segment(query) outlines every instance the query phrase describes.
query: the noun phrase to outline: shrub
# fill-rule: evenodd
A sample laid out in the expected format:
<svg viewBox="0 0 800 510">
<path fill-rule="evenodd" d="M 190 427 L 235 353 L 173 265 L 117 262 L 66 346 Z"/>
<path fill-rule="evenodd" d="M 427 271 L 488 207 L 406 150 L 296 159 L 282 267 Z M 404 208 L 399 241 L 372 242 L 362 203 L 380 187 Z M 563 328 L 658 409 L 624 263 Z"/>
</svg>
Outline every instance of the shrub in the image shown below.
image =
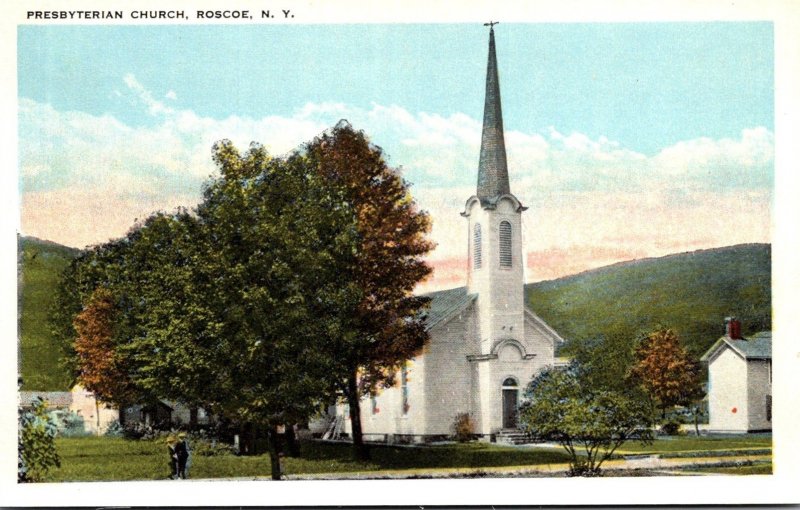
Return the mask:
<svg viewBox="0 0 800 510">
<path fill-rule="evenodd" d="M 33 401 L 32 410 L 19 413 L 18 424 L 18 482 L 37 482 L 42 481 L 51 467 L 60 467 L 60 459 L 56 451 L 54 439 L 57 434 L 57 426 L 48 414 L 45 402 L 38 398 Z"/>
<path fill-rule="evenodd" d="M 198 438 L 192 434 L 187 440 L 193 455 L 202 456 L 210 456 L 233 455 L 235 452 L 234 445 L 223 443 L 214 439 Z"/>
<path fill-rule="evenodd" d="M 104 434 L 105 436 L 110 437 L 120 437 L 124 436 L 125 429 L 118 420 L 113 420 L 108 426 Z"/>
<path fill-rule="evenodd" d="M 662 435 L 666 435 L 670 436 L 679 435 L 682 433 L 681 428 L 683 421 L 677 418 L 671 418 L 661 425 L 660 432 Z"/>
<path fill-rule="evenodd" d="M 460 442 L 467 442 L 473 440 L 475 435 L 474 430 L 475 428 L 474 423 L 469 413 L 459 413 L 455 418 L 452 428 L 454 439 Z"/>
<path fill-rule="evenodd" d="M 75 412 L 68 412 L 62 416 L 62 425 L 60 429 L 60 434 L 65 437 L 75 437 L 84 436 L 89 434 L 85 429 L 83 417 Z"/>
</svg>

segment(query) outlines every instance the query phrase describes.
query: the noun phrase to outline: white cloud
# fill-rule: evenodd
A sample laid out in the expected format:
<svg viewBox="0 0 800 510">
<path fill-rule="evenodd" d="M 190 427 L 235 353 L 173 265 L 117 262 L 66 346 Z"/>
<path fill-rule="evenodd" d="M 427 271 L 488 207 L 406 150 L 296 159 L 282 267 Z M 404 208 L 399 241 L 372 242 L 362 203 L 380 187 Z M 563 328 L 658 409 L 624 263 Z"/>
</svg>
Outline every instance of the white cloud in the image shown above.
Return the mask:
<svg viewBox="0 0 800 510">
<path fill-rule="evenodd" d="M 165 98 L 172 100 L 177 100 L 177 94 L 174 90 L 170 90 L 165 94 Z"/>
<path fill-rule="evenodd" d="M 482 123 L 462 113 L 445 116 L 429 113 L 413 113 L 399 106 L 374 104 L 365 109 L 338 103 L 308 103 L 290 116 L 208 118 L 189 110 L 174 109 L 157 100 L 132 74 L 123 78 L 139 105 L 154 118 L 149 126 L 129 126 L 109 115 L 95 116 L 80 112 L 60 112 L 48 105 L 25 99 L 19 101 L 23 233 L 81 246 L 124 234 L 134 218 L 155 210 L 194 205 L 200 197 L 201 183 L 216 171 L 211 160 L 211 144 L 226 137 L 244 150 L 252 140 L 262 142 L 273 155 L 286 153 L 344 118 L 370 135 L 373 142 L 383 147 L 393 165 L 401 166 L 420 205 L 434 217 L 433 237 L 439 246 L 430 258 L 439 261 L 457 261 L 465 256 L 465 221 L 458 215 L 475 186 Z M 525 242 L 535 261 L 564 259 L 563 249 L 574 250 L 573 267 L 580 260 L 602 260 L 633 253 L 653 254 L 686 246 L 699 247 L 769 239 L 774 135 L 762 126 L 744 130 L 738 139 L 699 139 L 680 142 L 649 158 L 604 137 L 593 139 L 581 133 L 562 134 L 554 127 L 543 133 L 505 132 L 513 192 L 531 209 L 525 215 Z M 555 270 L 547 269 L 544 274 L 531 273 L 536 280 Z M 171 90 L 165 98 L 176 99 Z M 577 256 L 582 249 L 592 253 Z"/>
</svg>

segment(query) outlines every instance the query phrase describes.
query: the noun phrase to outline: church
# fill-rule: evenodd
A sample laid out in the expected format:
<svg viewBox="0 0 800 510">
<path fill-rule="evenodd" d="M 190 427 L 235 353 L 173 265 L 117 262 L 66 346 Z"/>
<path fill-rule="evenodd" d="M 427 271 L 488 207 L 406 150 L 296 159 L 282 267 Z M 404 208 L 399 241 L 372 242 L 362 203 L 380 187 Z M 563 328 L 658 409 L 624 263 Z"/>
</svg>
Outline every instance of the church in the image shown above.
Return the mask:
<svg viewBox="0 0 800 510">
<path fill-rule="evenodd" d="M 425 320 L 430 339 L 420 355 L 408 361 L 398 375 L 396 385 L 361 403 L 361 421 L 365 440 L 420 442 L 452 436 L 452 427 L 458 415 L 468 414 L 475 434 L 489 441 L 517 427 L 517 408 L 524 388 L 536 373 L 553 364 L 556 346 L 564 340 L 524 303 L 521 216 L 526 209 L 512 193 L 507 168 L 500 94 L 493 27 L 490 25 L 485 105 L 476 194 L 468 198 L 461 216 L 466 218 L 468 233 L 466 286 L 428 294 L 432 300 Z M 348 413 L 345 409 L 337 409 L 341 432 L 350 433 Z"/>
</svg>

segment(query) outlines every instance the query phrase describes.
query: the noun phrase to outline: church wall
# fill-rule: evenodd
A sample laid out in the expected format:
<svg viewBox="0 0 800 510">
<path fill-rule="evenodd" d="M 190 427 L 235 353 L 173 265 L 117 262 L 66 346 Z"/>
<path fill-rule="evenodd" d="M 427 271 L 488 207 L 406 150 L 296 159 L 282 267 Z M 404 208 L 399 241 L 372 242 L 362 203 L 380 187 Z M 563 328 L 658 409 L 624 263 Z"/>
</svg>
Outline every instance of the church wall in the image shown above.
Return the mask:
<svg viewBox="0 0 800 510">
<path fill-rule="evenodd" d="M 425 406 L 426 423 L 424 433 L 431 435 L 450 435 L 452 425 L 457 414 L 467 412 L 475 419 L 472 403 L 472 381 L 471 368 L 466 356 L 476 352 L 477 342 L 474 331 L 474 310 L 471 306 L 465 312 L 442 325 L 435 327 L 431 332 L 431 339 L 424 356 L 426 363 L 426 375 L 424 390 L 426 399 Z"/>
<path fill-rule="evenodd" d="M 525 346 L 529 353 L 537 355 L 532 361 L 534 366 L 533 374 L 555 363 L 555 342 L 550 333 L 543 329 L 530 318 L 526 318 L 525 325 Z M 523 384 L 527 385 L 530 380 L 529 378 Z"/>
<path fill-rule="evenodd" d="M 407 369 L 408 407 L 404 413 L 403 396 L 400 371 L 396 374 L 394 386 L 381 390 L 375 398 L 375 412 L 373 412 L 373 403 L 371 398 L 364 398 L 361 402 L 361 423 L 365 440 L 382 441 L 401 441 L 406 435 L 408 440 L 413 440 L 413 436 L 425 435 L 425 402 L 424 385 L 426 365 L 425 356 L 420 356 L 407 362 Z M 344 432 L 351 433 L 351 425 L 347 419 Z"/>
</svg>

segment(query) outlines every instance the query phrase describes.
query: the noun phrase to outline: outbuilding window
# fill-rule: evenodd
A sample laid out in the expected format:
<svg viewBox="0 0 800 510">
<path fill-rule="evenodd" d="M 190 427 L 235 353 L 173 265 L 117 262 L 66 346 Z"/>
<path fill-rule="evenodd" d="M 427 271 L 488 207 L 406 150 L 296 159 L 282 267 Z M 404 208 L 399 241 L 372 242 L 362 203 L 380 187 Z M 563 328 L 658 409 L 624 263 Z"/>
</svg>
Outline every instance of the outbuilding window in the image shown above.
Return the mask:
<svg viewBox="0 0 800 510">
<path fill-rule="evenodd" d="M 512 268 L 512 229 L 511 224 L 507 221 L 501 221 L 499 228 L 499 243 L 500 265 L 501 268 Z"/>
</svg>

